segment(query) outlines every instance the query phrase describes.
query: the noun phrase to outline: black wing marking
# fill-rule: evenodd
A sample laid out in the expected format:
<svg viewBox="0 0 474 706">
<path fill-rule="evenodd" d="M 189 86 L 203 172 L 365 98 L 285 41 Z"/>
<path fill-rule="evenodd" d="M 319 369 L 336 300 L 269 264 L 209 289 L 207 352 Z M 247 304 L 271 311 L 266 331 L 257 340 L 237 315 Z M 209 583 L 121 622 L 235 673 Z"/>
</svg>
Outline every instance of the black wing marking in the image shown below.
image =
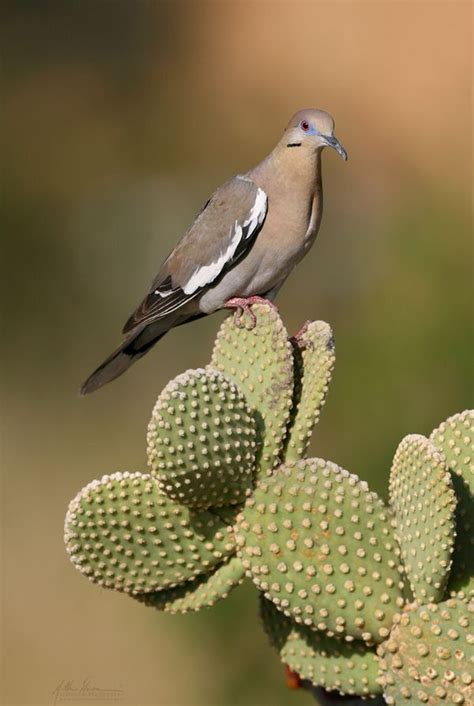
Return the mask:
<svg viewBox="0 0 474 706">
<path fill-rule="evenodd" d="M 180 287 L 172 287 L 171 282 L 171 278 L 169 275 L 165 282 L 147 295 L 140 305 L 127 321 L 123 329 L 123 333 L 127 333 L 138 326 L 145 324 L 150 320 L 155 320 L 166 316 L 176 311 L 195 298 L 199 293 L 198 291 L 192 295 L 186 295 Z"/>
<path fill-rule="evenodd" d="M 248 179 L 235 178 L 217 190 L 202 210 L 189 230 L 165 262 L 154 282 L 152 290 L 125 324 L 124 333 L 174 313 L 198 296 L 202 291 L 215 283 L 242 259 L 249 250 L 262 226 L 267 212 L 267 198 L 265 192 Z"/>
</svg>

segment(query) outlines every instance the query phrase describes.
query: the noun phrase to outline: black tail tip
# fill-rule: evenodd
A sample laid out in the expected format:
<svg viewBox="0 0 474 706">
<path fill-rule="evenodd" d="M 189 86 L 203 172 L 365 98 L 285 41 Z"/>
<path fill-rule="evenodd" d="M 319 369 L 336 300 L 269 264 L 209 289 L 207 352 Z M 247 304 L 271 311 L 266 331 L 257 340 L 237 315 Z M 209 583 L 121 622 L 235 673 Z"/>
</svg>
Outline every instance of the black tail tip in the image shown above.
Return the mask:
<svg viewBox="0 0 474 706">
<path fill-rule="evenodd" d="M 94 376 L 92 375 L 82 384 L 79 390 L 79 396 L 83 397 L 93 392 L 98 389 L 102 385 L 95 383 L 94 385 Z"/>
<path fill-rule="evenodd" d="M 81 387 L 79 392 L 80 396 L 84 396 L 97 390 L 120 376 L 129 369 L 129 367 L 147 353 L 151 348 L 166 332 L 162 332 L 155 337 L 138 347 L 137 340 L 142 332 L 139 331 L 124 341 L 121 346 L 112 353 L 86 380 Z"/>
<path fill-rule="evenodd" d="M 128 343 L 126 342 L 123 347 L 117 350 L 98 367 L 86 380 L 81 387 L 79 393 L 82 396 L 92 393 L 123 374 L 134 362 L 140 358 L 143 353 L 127 353 L 124 349 Z"/>
</svg>

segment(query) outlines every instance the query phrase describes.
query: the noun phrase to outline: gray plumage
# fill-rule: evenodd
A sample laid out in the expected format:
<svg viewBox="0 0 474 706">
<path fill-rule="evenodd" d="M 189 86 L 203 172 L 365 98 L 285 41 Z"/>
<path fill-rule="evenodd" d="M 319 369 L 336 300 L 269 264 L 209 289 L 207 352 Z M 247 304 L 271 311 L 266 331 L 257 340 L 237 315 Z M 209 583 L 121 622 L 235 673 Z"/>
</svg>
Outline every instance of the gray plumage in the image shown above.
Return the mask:
<svg viewBox="0 0 474 706">
<path fill-rule="evenodd" d="M 86 381 L 80 390 L 82 394 L 90 393 L 125 372 L 131 364 L 140 358 L 171 328 L 223 308 L 230 299 L 258 296 L 272 299 L 291 271 L 307 252 L 316 238 L 322 215 L 321 151 L 326 146 L 334 147 L 345 160 L 348 156 L 334 135 L 334 121 L 328 113 L 308 108 L 294 115 L 273 151 L 257 166 L 245 174 L 234 177 L 216 190 L 181 240 L 160 268 L 148 294 L 124 326 L 125 341 Z"/>
</svg>

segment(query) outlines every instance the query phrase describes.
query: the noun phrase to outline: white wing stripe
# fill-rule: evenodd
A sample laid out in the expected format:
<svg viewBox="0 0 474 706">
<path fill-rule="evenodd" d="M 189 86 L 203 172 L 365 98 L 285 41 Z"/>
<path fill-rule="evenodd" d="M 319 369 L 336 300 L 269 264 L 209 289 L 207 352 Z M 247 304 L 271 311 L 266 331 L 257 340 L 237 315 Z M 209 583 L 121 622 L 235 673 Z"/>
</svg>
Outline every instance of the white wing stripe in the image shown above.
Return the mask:
<svg viewBox="0 0 474 706">
<path fill-rule="evenodd" d="M 249 228 L 246 239 L 254 232 L 255 228 L 261 225 L 266 213 L 267 203 L 267 194 L 260 188 L 258 188 L 256 198 L 248 219 L 244 221 L 243 228 Z"/>
<path fill-rule="evenodd" d="M 195 269 L 186 285 L 183 288 L 183 292 L 187 295 L 191 295 L 199 289 L 213 282 L 220 273 L 227 262 L 232 259 L 245 231 L 245 241 L 249 238 L 261 224 L 266 215 L 267 203 L 267 194 L 260 188 L 258 188 L 255 200 L 249 215 L 249 218 L 244 221 L 242 225 L 236 220 L 230 231 L 230 242 L 225 250 L 221 252 L 216 260 L 208 265 L 201 266 Z"/>
<path fill-rule="evenodd" d="M 242 237 L 242 228 L 236 221 L 232 230 L 234 230 L 231 240 L 226 250 L 220 254 L 216 261 L 208 265 L 196 268 L 188 282 L 183 289 L 184 293 L 188 295 L 192 294 L 198 289 L 213 281 L 219 274 L 227 261 L 232 258 Z"/>
</svg>

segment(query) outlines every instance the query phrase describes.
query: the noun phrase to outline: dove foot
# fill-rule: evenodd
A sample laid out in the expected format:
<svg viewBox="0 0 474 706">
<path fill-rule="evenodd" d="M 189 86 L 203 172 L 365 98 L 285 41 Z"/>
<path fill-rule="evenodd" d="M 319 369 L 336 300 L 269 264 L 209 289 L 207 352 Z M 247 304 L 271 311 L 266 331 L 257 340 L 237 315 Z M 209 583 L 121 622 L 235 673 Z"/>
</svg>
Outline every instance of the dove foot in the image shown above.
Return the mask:
<svg viewBox="0 0 474 706">
<path fill-rule="evenodd" d="M 250 318 L 251 324 L 251 329 L 255 328 L 257 321 L 257 317 L 251 309 L 252 304 L 262 304 L 270 307 L 277 311 L 277 307 L 269 300 L 259 296 L 252 296 L 247 298 L 239 297 L 234 297 L 230 299 L 225 303 L 224 308 L 235 309 L 235 322 L 237 327 L 244 328 L 245 326 L 242 320 L 243 315 L 246 314 Z"/>
<path fill-rule="evenodd" d="M 289 340 L 294 343 L 301 349 L 306 349 L 308 348 L 312 350 L 314 347 L 312 343 L 304 340 L 304 337 L 307 332 L 309 324 L 311 323 L 308 319 L 301 327 Z"/>
</svg>

